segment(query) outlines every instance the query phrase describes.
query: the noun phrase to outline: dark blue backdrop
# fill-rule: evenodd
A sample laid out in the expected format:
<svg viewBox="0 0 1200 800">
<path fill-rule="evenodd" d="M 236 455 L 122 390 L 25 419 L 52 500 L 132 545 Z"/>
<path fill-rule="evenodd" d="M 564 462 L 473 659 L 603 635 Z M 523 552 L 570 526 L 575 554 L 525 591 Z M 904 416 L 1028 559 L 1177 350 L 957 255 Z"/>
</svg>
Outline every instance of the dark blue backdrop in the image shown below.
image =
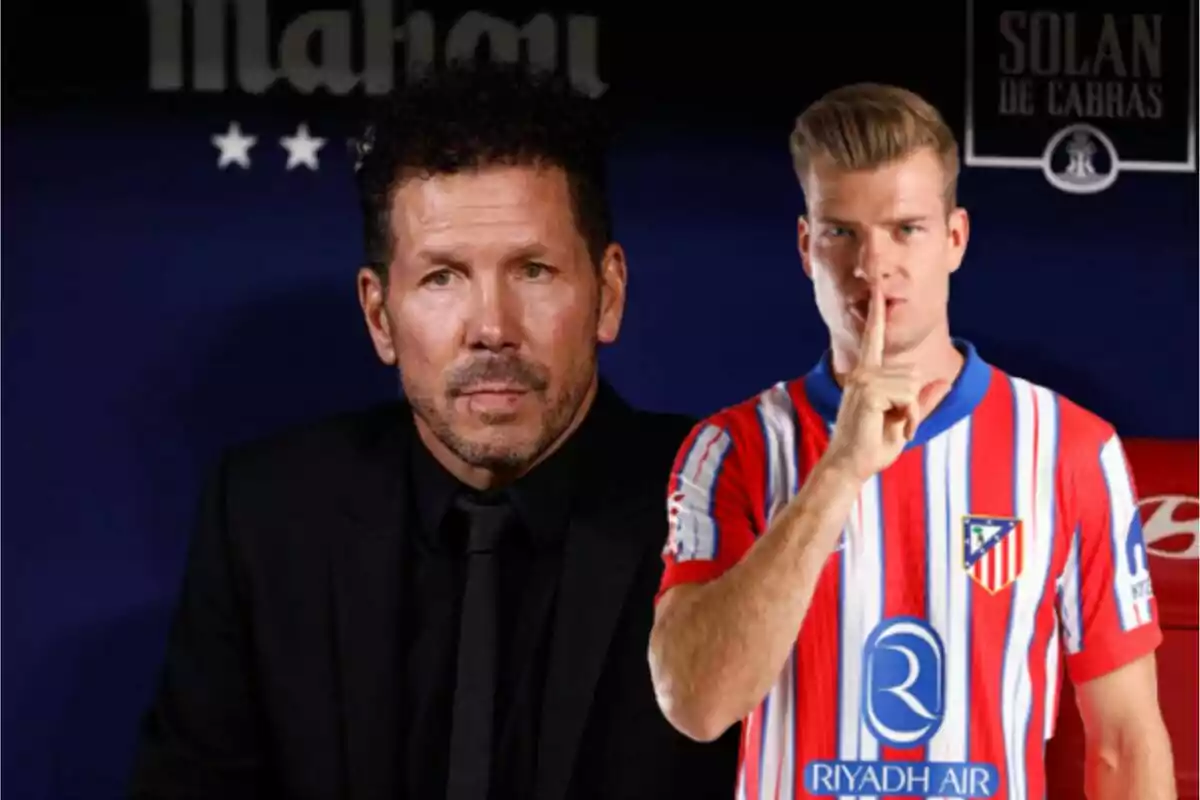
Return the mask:
<svg viewBox="0 0 1200 800">
<path fill-rule="evenodd" d="M 353 277 L 360 251 L 344 119 L 302 102 L 280 109 L 198 102 L 149 114 L 115 100 L 110 103 L 40 105 L 4 128 L 3 457 L 3 790 L 20 799 L 117 797 L 126 773 L 136 720 L 150 694 L 178 581 L 200 474 L 222 446 L 300 419 L 376 401 L 394 392 L 395 376 L 374 361 L 354 297 Z M 1123 174 L 1112 189 L 1088 198 L 1059 193 L 1037 171 L 966 169 L 961 182 L 961 199 L 974 216 L 970 252 L 952 287 L 952 325 L 994 363 L 1059 390 L 1111 419 L 1126 436 L 1197 436 L 1197 197 L 1195 175 Z M 808 368 L 826 343 L 794 246 L 794 219 L 802 204 L 786 151 L 787 122 L 799 106 L 784 96 L 770 119 L 668 125 L 664 113 L 628 130 L 612 160 L 617 231 L 631 258 L 630 308 L 620 342 L 604 355 L 603 369 L 628 399 L 645 406 L 704 414 Z M 278 140 L 304 121 L 330 141 L 322 151 L 320 171 L 286 170 Z M 251 168 L 218 170 L 210 138 L 235 118 L 258 140 Z M 799 92 L 806 99 L 839 81 L 830 76 Z"/>
</svg>

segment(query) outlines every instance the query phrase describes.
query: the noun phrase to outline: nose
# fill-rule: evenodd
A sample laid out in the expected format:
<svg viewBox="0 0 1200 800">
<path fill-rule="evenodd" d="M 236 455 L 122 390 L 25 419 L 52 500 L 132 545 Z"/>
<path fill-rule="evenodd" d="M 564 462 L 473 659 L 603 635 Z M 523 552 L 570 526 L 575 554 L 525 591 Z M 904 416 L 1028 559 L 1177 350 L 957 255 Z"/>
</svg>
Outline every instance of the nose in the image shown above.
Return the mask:
<svg viewBox="0 0 1200 800">
<path fill-rule="evenodd" d="M 499 271 L 479 271 L 472 282 L 472 298 L 467 329 L 467 343 L 470 348 L 498 352 L 518 346 L 519 334 L 519 316 L 512 290 Z"/>
<path fill-rule="evenodd" d="M 879 231 L 871 231 L 860 237 L 855 259 L 854 276 L 870 284 L 886 281 L 896 269 L 896 260 L 894 250 L 894 241 L 884 233 Z"/>
</svg>

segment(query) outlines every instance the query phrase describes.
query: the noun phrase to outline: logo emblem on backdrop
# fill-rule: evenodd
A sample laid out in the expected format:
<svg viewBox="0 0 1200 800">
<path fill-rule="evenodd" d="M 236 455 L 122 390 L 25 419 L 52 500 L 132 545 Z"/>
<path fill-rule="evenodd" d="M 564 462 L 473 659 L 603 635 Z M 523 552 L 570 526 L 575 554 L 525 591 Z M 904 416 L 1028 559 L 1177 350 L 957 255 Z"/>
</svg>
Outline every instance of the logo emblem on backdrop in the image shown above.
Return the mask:
<svg viewBox="0 0 1200 800">
<path fill-rule="evenodd" d="M 357 91 L 369 95 L 387 94 L 396 84 L 418 78 L 440 60 L 444 62 L 473 57 L 486 44 L 490 59 L 512 63 L 523 61 L 533 70 L 560 70 L 577 90 L 597 98 L 609 89 L 598 73 L 598 18 L 592 15 L 539 13 L 520 21 L 474 9 L 454 18 L 415 8 L 400 17 L 392 0 L 332 0 L 333 7 L 292 15 L 265 0 L 148 0 L 149 88 L 156 92 L 222 93 L 232 89 L 259 96 L 281 83 L 302 96 L 319 91 L 340 97 Z"/>
<path fill-rule="evenodd" d="M 268 92 L 335 96 L 386 94 L 399 84 L 418 79 L 437 64 L 478 57 L 483 50 L 493 62 L 521 63 L 531 71 L 558 71 L 579 91 L 595 99 L 609 90 L 599 73 L 599 19 L 590 14 L 540 12 L 522 20 L 471 9 L 455 17 L 417 8 L 400 15 L 393 0 L 330 0 L 334 7 L 295 13 L 276 0 L 147 0 L 149 88 L 152 92 L 263 95 Z M 290 135 L 246 128 L 236 119 L 223 131 L 210 134 L 218 168 L 248 170 L 259 155 L 287 171 L 317 171 L 329 151 L 321 152 L 333 134 L 328 130 L 312 130 L 302 120 Z M 357 169 L 363 144 L 352 138 L 348 143 Z"/>
<path fill-rule="evenodd" d="M 1143 521 L 1143 538 L 1150 555 L 1165 559 L 1194 560 L 1200 559 L 1200 499 L 1181 495 L 1158 495 L 1142 498 L 1137 505 Z"/>
<path fill-rule="evenodd" d="M 1019 577 L 1024 567 L 1024 553 L 1026 545 L 1024 525 L 1020 519 L 999 517 L 968 515 L 963 518 L 963 543 L 964 567 L 975 582 L 992 594 L 1000 592 Z"/>
<path fill-rule="evenodd" d="M 1052 187 L 1071 194 L 1095 194 L 1108 189 L 1123 172 L 1190 173 L 1196 171 L 1196 0 L 1151 0 L 1151 4 L 1127 2 L 1099 7 L 1080 3 L 1077 10 L 1050 10 L 995 0 L 968 0 L 964 166 L 971 167 L 1039 170 Z"/>
<path fill-rule="evenodd" d="M 866 724 L 876 738 L 892 747 L 911 748 L 929 740 L 941 725 L 945 709 L 944 683 L 945 653 L 940 637 L 924 620 L 911 617 L 899 617 L 886 620 L 871 633 L 864 648 L 863 714 Z"/>
</svg>

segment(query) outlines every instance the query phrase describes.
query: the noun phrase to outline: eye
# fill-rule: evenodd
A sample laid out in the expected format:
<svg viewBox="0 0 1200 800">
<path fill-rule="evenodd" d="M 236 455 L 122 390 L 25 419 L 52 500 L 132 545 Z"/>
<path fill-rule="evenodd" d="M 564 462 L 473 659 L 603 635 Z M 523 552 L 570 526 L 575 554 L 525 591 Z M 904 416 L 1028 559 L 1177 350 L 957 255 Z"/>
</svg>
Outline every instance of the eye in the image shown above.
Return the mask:
<svg viewBox="0 0 1200 800">
<path fill-rule="evenodd" d="M 442 268 L 425 275 L 420 282 L 422 286 L 429 286 L 437 288 L 443 288 L 449 286 L 455 276 L 453 270 L 446 268 Z"/>
<path fill-rule="evenodd" d="M 553 271 L 551 267 L 543 263 L 531 261 L 523 264 L 521 268 L 522 277 L 531 280 L 537 280 L 550 277 Z"/>
<path fill-rule="evenodd" d="M 922 230 L 923 230 L 921 225 L 914 223 L 904 223 L 899 226 L 899 230 L 903 236 L 909 236 Z"/>
<path fill-rule="evenodd" d="M 825 240 L 841 242 L 847 242 L 856 238 L 856 233 L 851 227 L 842 225 L 827 225 L 821 230 L 821 235 Z"/>
</svg>

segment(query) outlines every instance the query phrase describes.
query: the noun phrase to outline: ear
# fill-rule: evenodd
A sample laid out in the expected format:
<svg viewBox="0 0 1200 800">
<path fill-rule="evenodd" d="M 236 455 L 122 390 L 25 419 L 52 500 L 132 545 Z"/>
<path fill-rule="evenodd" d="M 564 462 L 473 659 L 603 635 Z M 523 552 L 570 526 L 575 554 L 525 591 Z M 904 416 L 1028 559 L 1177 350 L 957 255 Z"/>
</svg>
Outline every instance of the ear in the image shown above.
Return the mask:
<svg viewBox="0 0 1200 800">
<path fill-rule="evenodd" d="M 805 215 L 799 215 L 797 223 L 797 245 L 805 274 L 811 279 L 813 274 L 810 257 L 811 237 L 811 229 L 808 221 Z"/>
<path fill-rule="evenodd" d="M 956 208 L 951 211 L 947 221 L 949 244 L 949 272 L 952 273 L 958 270 L 964 257 L 969 238 L 969 217 L 967 211 L 962 208 Z"/>
<path fill-rule="evenodd" d="M 391 326 L 386 307 L 387 290 L 379 275 L 370 267 L 361 267 L 357 276 L 357 286 L 358 296 L 370 337 L 379 358 L 384 364 L 392 365 L 396 364 L 396 354 L 392 336 Z"/>
<path fill-rule="evenodd" d="M 627 286 L 627 265 L 623 249 L 619 244 L 613 243 L 606 248 L 599 267 L 600 305 L 597 329 L 597 338 L 603 344 L 610 344 L 616 341 L 625 309 Z"/>
</svg>

